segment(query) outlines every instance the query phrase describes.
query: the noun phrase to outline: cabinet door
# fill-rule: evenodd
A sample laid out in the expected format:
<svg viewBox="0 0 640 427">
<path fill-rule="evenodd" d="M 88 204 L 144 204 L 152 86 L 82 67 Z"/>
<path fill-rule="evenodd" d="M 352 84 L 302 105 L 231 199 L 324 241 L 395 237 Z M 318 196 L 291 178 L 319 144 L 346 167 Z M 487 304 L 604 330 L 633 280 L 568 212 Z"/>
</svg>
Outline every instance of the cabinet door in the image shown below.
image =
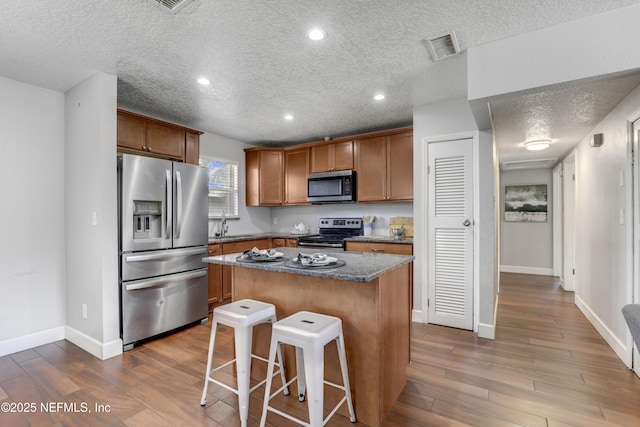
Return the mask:
<svg viewBox="0 0 640 427">
<path fill-rule="evenodd" d="M 214 264 L 208 264 L 208 303 L 210 307 L 220 302 L 224 299 L 222 293 L 222 265 Z M 211 256 L 222 255 L 222 248 L 220 244 L 208 245 L 208 255 Z"/>
<path fill-rule="evenodd" d="M 283 202 L 283 151 L 276 151 L 266 150 L 260 152 L 259 188 L 260 200 L 260 205 L 281 205 Z"/>
<path fill-rule="evenodd" d="M 145 150 L 145 142 L 146 122 L 139 118 L 120 113 L 117 113 L 117 145 L 120 147 L 138 150 Z"/>
<path fill-rule="evenodd" d="M 200 164 L 199 163 L 199 135 L 194 133 L 186 132 L 185 151 L 185 155 L 184 162 L 196 165 Z"/>
<path fill-rule="evenodd" d="M 354 168 L 353 151 L 353 141 L 349 141 L 345 142 L 332 144 L 333 148 L 333 170 L 351 170 Z"/>
<path fill-rule="evenodd" d="M 350 170 L 354 168 L 353 149 L 353 141 L 325 144 L 311 147 L 311 164 L 310 169 L 311 173 L 325 172 L 337 170 Z"/>
<path fill-rule="evenodd" d="M 185 143 L 185 131 L 176 129 L 153 123 L 147 123 L 146 130 L 147 151 L 152 154 L 160 155 L 178 159 L 183 159 Z"/>
<path fill-rule="evenodd" d="M 284 200 L 285 204 L 307 204 L 307 183 L 309 164 L 309 149 L 301 149 L 303 150 L 285 151 L 285 196 Z"/>
<path fill-rule="evenodd" d="M 287 240 L 286 238 L 285 246 L 288 247 L 293 248 L 297 248 L 298 246 L 298 239 L 292 238 L 288 238 Z"/>
<path fill-rule="evenodd" d="M 332 163 L 330 160 L 330 148 L 331 144 L 322 145 L 311 147 L 311 161 L 310 172 L 313 173 L 325 172 L 330 170 Z"/>
<path fill-rule="evenodd" d="M 388 200 L 408 201 L 413 200 L 413 132 L 408 132 L 389 136 L 387 157 L 388 161 L 387 178 L 387 196 Z"/>
<path fill-rule="evenodd" d="M 357 147 L 357 200 L 361 202 L 382 201 L 386 200 L 387 188 L 386 167 L 387 141 L 387 137 L 377 137 L 356 141 Z"/>
<path fill-rule="evenodd" d="M 272 241 L 272 247 L 275 248 L 285 247 L 286 245 L 285 239 L 283 238 L 273 238 Z"/>
</svg>

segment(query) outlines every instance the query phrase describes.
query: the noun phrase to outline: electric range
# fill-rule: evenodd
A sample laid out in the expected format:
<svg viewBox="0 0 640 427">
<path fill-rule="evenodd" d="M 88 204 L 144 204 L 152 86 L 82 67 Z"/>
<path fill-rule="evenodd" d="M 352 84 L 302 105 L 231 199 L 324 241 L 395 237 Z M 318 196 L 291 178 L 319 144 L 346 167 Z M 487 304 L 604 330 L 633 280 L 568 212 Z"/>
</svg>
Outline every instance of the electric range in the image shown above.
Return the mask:
<svg viewBox="0 0 640 427">
<path fill-rule="evenodd" d="M 327 251 L 344 251 L 345 247 L 344 238 L 363 235 L 362 224 L 362 218 L 320 218 L 318 225 L 319 231 L 318 235 L 303 236 L 298 239 L 298 246 L 302 248 L 310 248 L 321 249 Z"/>
</svg>

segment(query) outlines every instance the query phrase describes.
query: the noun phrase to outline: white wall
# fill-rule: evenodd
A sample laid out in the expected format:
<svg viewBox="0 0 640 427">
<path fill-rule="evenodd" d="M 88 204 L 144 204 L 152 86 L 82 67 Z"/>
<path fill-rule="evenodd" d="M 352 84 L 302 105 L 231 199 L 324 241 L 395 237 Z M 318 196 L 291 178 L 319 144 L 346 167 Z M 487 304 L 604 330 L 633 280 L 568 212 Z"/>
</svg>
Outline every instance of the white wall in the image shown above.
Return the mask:
<svg viewBox="0 0 640 427">
<path fill-rule="evenodd" d="M 230 219 L 227 221 L 228 227 L 228 234 L 241 234 L 270 231 L 271 221 L 271 207 L 246 207 L 246 166 L 244 149 L 252 146 L 241 142 L 210 133 L 206 133 L 200 136 L 200 155 L 225 160 L 238 162 L 239 166 L 239 219 Z M 213 236 L 217 229 L 219 220 L 209 220 L 209 236 Z"/>
<path fill-rule="evenodd" d="M 590 147 L 591 134 L 586 136 L 576 147 L 576 221 L 575 225 L 576 241 L 576 267 L 575 285 L 576 303 L 608 343 L 625 363 L 630 364 L 631 344 L 627 327 L 620 309 L 631 301 L 632 273 L 631 251 L 632 246 L 631 219 L 632 208 L 629 196 L 631 187 L 628 154 L 628 123 L 640 116 L 640 88 L 637 88 L 600 123 L 594 128 L 592 133 L 604 133 L 604 145 L 598 148 Z M 623 175 L 624 186 L 620 186 L 620 174 Z M 624 224 L 619 220 L 622 209 Z"/>
<path fill-rule="evenodd" d="M 64 95 L 59 93 L 0 77 L 0 138 L 2 142 L 3 164 L 0 168 L 0 178 L 4 184 L 0 186 L 2 237 L 0 248 L 0 356 L 64 338 L 65 312 L 65 266 L 64 175 L 65 164 L 64 151 L 65 136 L 64 123 Z"/>
<path fill-rule="evenodd" d="M 321 217 L 351 217 L 360 218 L 365 215 L 375 215 L 373 235 L 389 236 L 389 221 L 392 216 L 402 216 L 413 217 L 413 203 L 383 203 L 371 204 L 359 203 L 357 204 L 331 204 L 299 206 L 273 207 L 271 213 L 273 221 L 277 221 L 277 224 L 271 225 L 271 230 L 281 232 L 290 232 L 294 225 L 302 222 L 310 226 L 311 232 L 318 233 L 318 219 Z"/>
<path fill-rule="evenodd" d="M 634 69 L 640 67 L 640 28 L 637 24 L 637 20 L 640 15 L 640 3 L 596 15 L 485 44 L 468 48 L 468 96 L 470 100 L 486 98 L 497 95 Z"/>
<path fill-rule="evenodd" d="M 117 221 L 116 108 L 117 81 L 115 76 L 98 73 L 65 93 L 65 126 L 66 132 L 65 167 L 66 269 L 67 282 L 66 299 L 67 327 L 66 338 L 98 357 L 103 359 L 122 353 L 122 343 L 119 336 L 119 314 Z M 87 305 L 87 319 L 83 318 L 82 304 Z"/>
<path fill-rule="evenodd" d="M 492 338 L 494 333 L 496 294 L 497 286 L 495 224 L 495 199 L 487 196 L 493 194 L 495 171 L 496 166 L 494 157 L 493 136 L 491 132 L 479 132 L 468 101 L 461 99 L 415 107 L 413 116 L 414 136 L 414 225 L 417 236 L 426 236 L 425 229 L 427 225 L 427 202 L 426 173 L 427 165 L 423 163 L 426 156 L 426 148 L 423 139 L 427 137 L 437 137 L 453 134 L 478 132 L 477 145 L 474 149 L 474 154 L 478 157 L 474 162 L 479 180 L 478 185 L 482 195 L 476 195 L 479 211 L 473 215 L 477 218 L 476 229 L 479 253 L 475 254 L 476 260 L 482 266 L 474 273 L 478 284 L 479 301 L 474 301 L 479 336 Z M 426 319 L 422 297 L 427 285 L 427 243 L 425 238 L 415 238 L 414 243 L 414 254 L 416 258 L 414 265 L 414 319 L 421 317 Z"/>
<path fill-rule="evenodd" d="M 553 200 L 552 169 L 527 169 L 525 170 L 502 171 L 500 175 L 501 187 L 500 194 L 501 254 L 500 259 L 501 271 L 530 274 L 553 275 Z M 504 222 L 504 190 L 507 185 L 525 185 L 528 184 L 547 184 L 548 217 L 546 222 Z"/>
</svg>

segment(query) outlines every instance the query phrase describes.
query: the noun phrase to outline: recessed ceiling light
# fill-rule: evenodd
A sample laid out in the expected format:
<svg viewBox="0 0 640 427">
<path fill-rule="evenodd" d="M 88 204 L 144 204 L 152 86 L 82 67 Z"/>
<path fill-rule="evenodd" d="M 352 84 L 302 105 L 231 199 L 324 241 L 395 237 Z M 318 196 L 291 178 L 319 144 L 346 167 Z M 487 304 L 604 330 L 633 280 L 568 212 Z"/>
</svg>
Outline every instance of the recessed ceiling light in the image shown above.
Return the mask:
<svg viewBox="0 0 640 427">
<path fill-rule="evenodd" d="M 287 120 L 293 120 L 293 115 L 289 114 L 288 114 L 284 116 L 284 119 Z"/>
<path fill-rule="evenodd" d="M 374 97 L 374 99 L 379 101 L 385 99 L 385 95 L 383 94 L 376 94 Z"/>
<path fill-rule="evenodd" d="M 205 86 L 210 84 L 210 80 L 205 77 L 199 77 L 197 81 L 200 85 L 204 85 Z"/>
<path fill-rule="evenodd" d="M 308 38 L 312 40 L 317 41 L 324 39 L 326 36 L 326 32 L 320 29 L 316 28 L 314 28 L 307 33 Z"/>
<path fill-rule="evenodd" d="M 536 151 L 538 151 L 546 149 L 549 147 L 551 141 L 549 140 L 537 140 L 533 141 L 525 142 L 524 145 L 527 150 Z"/>
</svg>

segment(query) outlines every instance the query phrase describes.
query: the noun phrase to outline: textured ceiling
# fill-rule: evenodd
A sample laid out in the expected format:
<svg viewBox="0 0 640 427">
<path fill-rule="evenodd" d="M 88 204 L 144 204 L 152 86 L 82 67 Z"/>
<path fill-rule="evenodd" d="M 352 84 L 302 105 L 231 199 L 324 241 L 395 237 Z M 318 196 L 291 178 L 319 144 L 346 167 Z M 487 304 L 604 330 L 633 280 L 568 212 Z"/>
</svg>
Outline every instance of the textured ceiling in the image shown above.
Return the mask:
<svg viewBox="0 0 640 427">
<path fill-rule="evenodd" d="M 281 145 L 411 124 L 413 106 L 466 96 L 466 53 L 433 63 L 422 40 L 455 29 L 462 49 L 554 25 L 634 3 L 639 0 L 524 1 L 520 0 L 397 0 L 310 1 L 306 0 L 196 0 L 177 14 L 168 13 L 150 0 L 105 1 L 101 0 L 69 0 L 50 2 L 39 0 L 3 0 L 0 16 L 0 76 L 64 92 L 99 70 L 118 76 L 118 105 L 247 143 Z M 564 126 L 556 112 L 570 110 L 585 129 L 620 100 L 606 97 L 612 87 L 598 86 L 567 90 L 573 95 L 570 102 L 566 92 L 547 91 L 498 101 L 492 107 L 497 139 L 507 145 L 522 141 L 537 126 Z M 311 26 L 321 26 L 329 35 L 323 42 L 312 42 L 304 36 Z M 630 78 L 613 89 L 619 97 L 639 82 Z M 201 87 L 194 82 L 200 75 L 210 78 L 211 86 Z M 382 102 L 374 102 L 372 96 L 381 90 L 388 97 Z M 295 116 L 293 121 L 282 120 L 287 112 Z M 597 100 L 587 93 L 592 87 L 598 95 Z M 575 143 L 581 136 L 574 133 L 570 138 Z M 600 105 L 601 95 L 609 99 Z"/>
</svg>

